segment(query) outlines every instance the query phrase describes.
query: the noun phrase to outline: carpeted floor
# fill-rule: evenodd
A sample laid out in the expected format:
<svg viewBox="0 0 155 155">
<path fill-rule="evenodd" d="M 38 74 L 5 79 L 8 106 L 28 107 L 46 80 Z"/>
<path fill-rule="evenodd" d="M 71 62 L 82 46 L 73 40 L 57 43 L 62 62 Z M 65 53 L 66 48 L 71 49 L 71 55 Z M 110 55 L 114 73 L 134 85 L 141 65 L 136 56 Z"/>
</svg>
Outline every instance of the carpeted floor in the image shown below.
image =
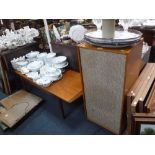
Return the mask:
<svg viewBox="0 0 155 155">
<path fill-rule="evenodd" d="M 37 90 L 33 89 L 31 92 L 42 97 L 43 97 L 44 101 L 32 112 L 25 118 L 17 124 L 14 128 L 4 131 L 0 129 L 0 135 L 107 135 L 111 134 L 111 133 L 95 124 L 88 121 L 85 116 L 84 113 L 82 101 L 81 99 L 74 103 L 69 105 L 65 103 L 64 104 L 65 112 L 70 115 L 65 119 L 62 117 L 58 101 L 55 97 L 50 96 Z M 0 92 L 0 99 L 4 98 L 5 96 L 4 94 Z"/>
</svg>

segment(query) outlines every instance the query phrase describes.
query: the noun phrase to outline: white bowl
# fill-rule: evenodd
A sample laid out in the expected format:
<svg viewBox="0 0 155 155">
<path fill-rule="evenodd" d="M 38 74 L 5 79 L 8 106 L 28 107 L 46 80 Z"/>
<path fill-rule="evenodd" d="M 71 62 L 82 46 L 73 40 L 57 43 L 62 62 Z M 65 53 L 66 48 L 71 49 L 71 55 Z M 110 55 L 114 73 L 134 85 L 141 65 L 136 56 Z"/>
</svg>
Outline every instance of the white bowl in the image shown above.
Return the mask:
<svg viewBox="0 0 155 155">
<path fill-rule="evenodd" d="M 57 64 L 64 63 L 67 59 L 67 57 L 63 56 L 59 56 L 54 58 L 53 58 L 52 62 L 53 64 Z"/>
<path fill-rule="evenodd" d="M 44 65 L 43 61 L 39 60 L 38 61 L 30 62 L 32 63 L 28 64 L 27 68 L 31 71 L 37 71 Z"/>
<path fill-rule="evenodd" d="M 53 59 L 56 55 L 56 53 L 48 53 L 46 57 L 46 62 L 45 63 L 51 66 L 52 66 L 52 61 Z"/>
<path fill-rule="evenodd" d="M 48 53 L 46 56 L 46 58 L 52 58 L 56 56 L 56 53 Z"/>
<path fill-rule="evenodd" d="M 33 58 L 38 57 L 36 56 L 40 53 L 37 51 L 31 51 L 30 53 L 26 54 L 26 57 L 30 59 Z"/>
<path fill-rule="evenodd" d="M 40 70 L 40 74 L 43 75 L 48 75 L 59 76 L 61 74 L 61 70 L 59 69 L 53 68 L 55 67 L 50 67 L 47 65 L 43 66 Z"/>
<path fill-rule="evenodd" d="M 18 68 L 18 64 L 17 66 L 16 62 L 11 62 L 13 68 L 16 69 Z"/>
<path fill-rule="evenodd" d="M 46 74 L 45 75 L 45 76 L 53 78 L 57 78 L 56 79 L 61 75 L 61 70 L 60 69 L 56 69 L 55 72 L 50 73 L 50 72 Z"/>
<path fill-rule="evenodd" d="M 45 52 L 38 54 L 37 57 L 39 60 L 46 61 L 46 59 L 47 53 Z"/>
<path fill-rule="evenodd" d="M 39 79 L 40 78 L 40 74 L 39 76 L 38 72 L 30 72 L 26 74 L 27 77 L 32 79 L 35 80 Z"/>
<path fill-rule="evenodd" d="M 44 87 L 47 87 L 53 82 L 49 79 L 51 78 L 46 77 L 42 77 L 36 80 L 36 84 L 37 84 Z"/>
<path fill-rule="evenodd" d="M 29 73 L 29 69 L 28 71 L 27 67 L 21 67 L 20 70 L 22 74 L 26 74 Z"/>
<path fill-rule="evenodd" d="M 20 61 L 16 62 L 16 65 L 19 67 L 23 67 L 27 65 L 28 63 L 28 61 Z"/>
</svg>

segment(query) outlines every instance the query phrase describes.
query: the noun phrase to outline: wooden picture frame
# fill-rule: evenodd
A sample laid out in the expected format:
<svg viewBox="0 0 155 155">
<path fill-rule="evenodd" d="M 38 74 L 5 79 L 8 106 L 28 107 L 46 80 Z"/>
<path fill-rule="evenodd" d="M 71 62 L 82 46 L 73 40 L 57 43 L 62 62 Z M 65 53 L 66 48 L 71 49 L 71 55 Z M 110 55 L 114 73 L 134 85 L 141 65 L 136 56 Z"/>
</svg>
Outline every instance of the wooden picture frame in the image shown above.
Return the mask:
<svg viewBox="0 0 155 155">
<path fill-rule="evenodd" d="M 132 125 L 132 130 L 131 134 L 134 135 L 155 135 L 155 113 L 136 113 L 135 114 L 134 113 L 132 117 L 132 121 L 133 127 Z"/>
</svg>

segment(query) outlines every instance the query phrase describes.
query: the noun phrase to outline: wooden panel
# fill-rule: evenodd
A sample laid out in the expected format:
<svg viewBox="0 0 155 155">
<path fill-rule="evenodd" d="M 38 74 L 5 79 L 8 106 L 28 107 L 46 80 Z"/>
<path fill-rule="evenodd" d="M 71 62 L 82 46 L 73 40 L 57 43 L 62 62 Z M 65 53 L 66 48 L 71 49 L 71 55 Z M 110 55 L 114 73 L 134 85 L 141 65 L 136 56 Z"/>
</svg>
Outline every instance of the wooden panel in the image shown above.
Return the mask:
<svg viewBox="0 0 155 155">
<path fill-rule="evenodd" d="M 84 84 L 84 88 L 86 104 L 87 115 L 88 119 L 104 127 L 117 134 L 121 133 L 120 132 L 121 120 L 122 108 L 123 94 L 125 71 L 125 65 L 126 57 L 125 55 L 110 53 L 111 52 L 95 51 L 81 48 L 80 50 L 81 60 L 83 78 Z"/>
<path fill-rule="evenodd" d="M 127 95 L 127 94 L 129 90 L 137 79 L 140 73 L 141 59 L 141 53 L 142 49 L 143 41 L 140 41 L 135 47 L 134 45 L 132 49 L 131 47 L 131 49 L 128 55 L 127 54 L 126 68 L 126 72 L 125 87 L 125 92 L 124 92 L 125 94 L 123 95 Z"/>
<path fill-rule="evenodd" d="M 154 98 L 153 96 L 154 96 L 155 84 L 154 82 L 151 90 L 146 101 L 145 105 L 144 105 L 144 112 L 149 112 L 151 110 L 148 108 L 148 105 L 150 104 L 150 100 L 152 102 L 153 101 L 152 98 Z M 152 101 L 151 100 L 152 100 Z"/>
<path fill-rule="evenodd" d="M 148 63 L 143 70 L 138 78 L 134 84 L 131 88 L 128 94 L 127 95 L 127 118 L 128 116 L 127 121 L 128 121 L 127 125 L 128 129 L 128 134 L 131 134 L 131 106 L 132 102 L 135 98 L 140 90 L 144 82 L 144 81 L 147 77 L 150 72 L 150 70 L 153 64 L 152 63 Z"/>
<path fill-rule="evenodd" d="M 128 94 L 126 95 L 132 97 L 132 101 L 133 100 L 139 91 L 143 83 L 143 82 L 149 73 L 152 65 L 154 64 L 152 63 L 147 63 L 147 64 L 143 70 L 138 78 L 134 84 L 134 86 L 133 84 Z M 131 105 L 131 102 L 130 103 Z"/>
<path fill-rule="evenodd" d="M 151 70 L 153 70 L 151 75 L 152 76 L 148 77 L 148 81 L 146 86 L 144 90 L 143 89 L 143 93 L 142 93 L 138 103 L 139 105 L 139 112 L 144 112 L 144 103 L 146 99 L 146 98 L 148 95 L 152 87 L 154 79 L 155 79 L 155 65 L 153 65 L 153 69 Z"/>
<path fill-rule="evenodd" d="M 63 78 L 60 80 L 56 82 L 55 82 L 48 87 L 45 88 L 41 87 L 33 82 L 33 81 L 26 76 L 21 74 L 20 72 L 16 71 L 15 72 L 22 78 L 28 81 L 33 85 L 42 90 L 52 95 L 54 95 L 59 98 L 69 103 L 70 103 L 79 98 L 83 94 L 82 87 L 81 78 L 80 73 L 74 71 L 68 70 L 70 71 L 66 71 L 63 75 Z"/>
<path fill-rule="evenodd" d="M 127 103 L 127 97 L 126 99 L 127 94 L 134 83 L 137 79 L 139 75 L 140 71 L 141 61 L 141 54 L 143 41 L 140 41 L 140 42 L 136 44 L 137 45 L 132 47 L 130 51 L 128 55 L 127 55 L 125 76 L 124 94 L 124 103 Z M 124 124 L 124 126 L 122 128 L 122 130 L 126 128 L 126 124 L 125 124 L 127 117 L 126 119 L 127 104 L 123 104 L 124 107 L 122 108 L 124 109 L 122 115 L 122 121 L 121 119 L 122 124 Z M 128 116 L 129 118 L 129 115 Z"/>
<path fill-rule="evenodd" d="M 82 43 L 78 45 L 80 47 L 78 48 L 90 49 L 94 51 L 95 52 L 96 51 L 107 52 L 111 52 L 117 54 L 121 54 L 126 55 L 130 53 L 131 51 L 131 47 L 119 48 L 108 48 L 98 47 L 91 45 L 87 43 Z M 140 43 L 137 43 L 133 45 L 133 47 L 137 45 L 138 44 Z"/>
<path fill-rule="evenodd" d="M 149 95 L 148 100 L 146 103 L 145 108 L 146 106 L 146 111 L 149 112 L 154 113 L 155 111 L 155 83 L 154 83 L 151 91 Z"/>
<path fill-rule="evenodd" d="M 151 78 L 153 71 L 154 73 L 154 69 L 153 64 L 149 70 L 148 74 L 146 75 L 142 85 L 136 96 L 131 105 L 131 112 L 134 113 L 137 111 L 138 102 L 140 99 L 143 93 L 143 92 L 145 89 L 150 80 L 150 76 Z"/>
</svg>

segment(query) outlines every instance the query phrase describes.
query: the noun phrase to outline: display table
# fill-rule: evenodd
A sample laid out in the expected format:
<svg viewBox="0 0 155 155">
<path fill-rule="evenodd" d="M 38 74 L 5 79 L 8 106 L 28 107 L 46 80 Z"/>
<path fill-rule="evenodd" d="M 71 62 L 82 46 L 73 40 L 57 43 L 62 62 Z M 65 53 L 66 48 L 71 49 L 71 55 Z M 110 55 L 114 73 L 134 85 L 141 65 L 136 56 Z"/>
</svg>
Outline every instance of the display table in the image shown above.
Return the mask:
<svg viewBox="0 0 155 155">
<path fill-rule="evenodd" d="M 75 101 L 77 99 L 82 96 L 83 92 L 82 88 L 81 77 L 80 73 L 71 70 L 67 70 L 63 75 L 62 79 L 53 83 L 48 87 L 42 87 L 33 82 L 32 80 L 25 75 L 21 74 L 19 71 L 15 71 L 15 73 L 22 79 L 20 80 L 25 80 L 29 82 L 33 86 L 38 88 L 44 92 L 48 93 L 49 95 L 53 95 L 60 99 L 60 104 L 63 116 L 65 117 L 63 108 L 63 104 L 62 101 L 65 101 L 67 103 L 71 103 Z"/>
<path fill-rule="evenodd" d="M 81 64 L 81 72 L 83 81 L 84 91 L 84 102 L 87 118 L 91 121 L 107 129 L 116 134 L 121 134 L 124 130 L 126 126 L 126 97 L 127 93 L 138 77 L 140 72 L 141 56 L 143 40 L 142 40 L 137 43 L 131 47 L 123 48 L 114 49 L 116 48 L 106 48 L 96 47 L 89 44 L 83 43 L 79 45 L 79 56 Z"/>
</svg>

